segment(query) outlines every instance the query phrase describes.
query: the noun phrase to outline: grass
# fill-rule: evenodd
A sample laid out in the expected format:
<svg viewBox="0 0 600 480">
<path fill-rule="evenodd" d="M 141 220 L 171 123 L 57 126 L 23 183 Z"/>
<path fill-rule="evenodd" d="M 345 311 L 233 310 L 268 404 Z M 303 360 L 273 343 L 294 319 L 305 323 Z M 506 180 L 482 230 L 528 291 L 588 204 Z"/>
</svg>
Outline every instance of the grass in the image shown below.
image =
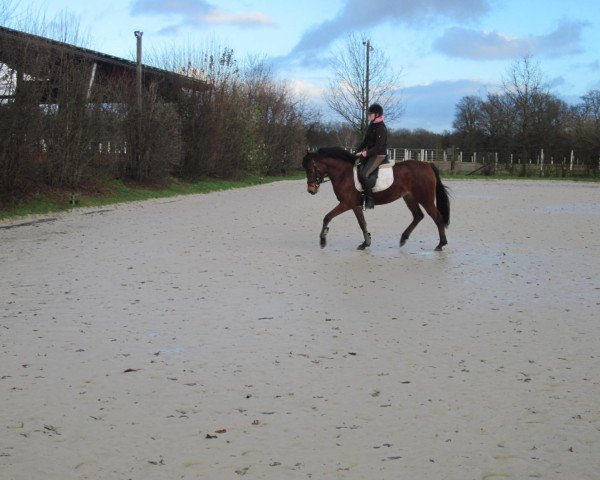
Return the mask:
<svg viewBox="0 0 600 480">
<path fill-rule="evenodd" d="M 204 194 L 217 191 L 239 188 L 285 180 L 293 180 L 304 178 L 304 172 L 285 177 L 261 177 L 253 175 L 248 175 L 238 180 L 228 180 L 210 179 L 190 182 L 174 179 L 160 185 L 150 185 L 127 183 L 120 180 L 114 180 L 77 189 L 73 191 L 64 189 L 49 189 L 31 193 L 26 200 L 21 200 L 12 202 L 0 209 L 0 220 L 12 219 L 32 215 L 41 215 L 68 211 L 75 208 L 104 206 L 113 204 L 194 194 Z"/>
<path fill-rule="evenodd" d="M 238 180 L 230 180 L 208 179 L 195 182 L 187 182 L 173 178 L 168 182 L 157 185 L 149 185 L 126 183 L 120 180 L 115 180 L 79 188 L 75 191 L 60 189 L 40 191 L 31 193 L 27 199 L 13 202 L 0 209 L 0 220 L 12 219 L 32 215 L 42 215 L 67 211 L 81 207 L 97 207 L 120 203 L 193 194 L 202 194 L 229 189 L 240 188 L 279 181 L 304 179 L 305 175 L 302 170 L 289 176 L 283 177 L 263 177 L 248 175 Z M 504 180 L 560 180 L 590 182 L 600 182 L 600 176 L 541 177 L 537 175 L 529 176 L 518 176 L 505 174 L 483 175 L 478 173 L 471 175 L 465 172 L 454 174 L 447 172 L 441 172 L 443 179 L 470 180 L 485 179 Z"/>
</svg>

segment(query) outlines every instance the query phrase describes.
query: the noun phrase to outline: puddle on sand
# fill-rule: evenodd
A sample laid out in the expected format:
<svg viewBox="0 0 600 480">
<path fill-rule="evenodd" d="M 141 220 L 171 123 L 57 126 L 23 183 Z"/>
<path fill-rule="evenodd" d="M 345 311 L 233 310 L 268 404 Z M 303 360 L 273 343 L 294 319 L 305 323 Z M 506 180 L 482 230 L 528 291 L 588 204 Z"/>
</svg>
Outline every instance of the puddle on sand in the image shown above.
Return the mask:
<svg viewBox="0 0 600 480">
<path fill-rule="evenodd" d="M 185 349 L 181 347 L 175 347 L 173 348 L 167 348 L 161 349 L 160 348 L 159 353 L 163 354 L 168 353 L 180 353 L 185 351 Z"/>
</svg>

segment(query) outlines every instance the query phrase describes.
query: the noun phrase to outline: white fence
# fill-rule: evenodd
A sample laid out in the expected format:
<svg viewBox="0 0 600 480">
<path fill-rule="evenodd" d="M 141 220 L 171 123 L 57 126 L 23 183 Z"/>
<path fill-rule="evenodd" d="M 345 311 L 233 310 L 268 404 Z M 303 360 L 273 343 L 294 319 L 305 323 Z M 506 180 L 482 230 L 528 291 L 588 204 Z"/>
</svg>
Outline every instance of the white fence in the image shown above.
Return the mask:
<svg viewBox="0 0 600 480">
<path fill-rule="evenodd" d="M 545 154 L 544 149 L 539 150 L 536 154 L 535 158 L 531 158 L 524 160 L 513 154 L 502 154 L 498 152 L 465 152 L 450 148 L 446 149 L 392 148 L 388 148 L 388 154 L 389 158 L 396 161 L 415 160 L 434 162 L 453 162 L 470 163 L 484 165 L 505 165 L 509 166 L 516 165 L 538 165 L 541 172 L 547 165 L 561 165 L 566 166 L 571 171 L 586 164 L 576 154 L 574 150 L 570 151 L 569 155 L 558 158 Z M 600 170 L 600 152 L 597 161 L 597 169 Z"/>
</svg>

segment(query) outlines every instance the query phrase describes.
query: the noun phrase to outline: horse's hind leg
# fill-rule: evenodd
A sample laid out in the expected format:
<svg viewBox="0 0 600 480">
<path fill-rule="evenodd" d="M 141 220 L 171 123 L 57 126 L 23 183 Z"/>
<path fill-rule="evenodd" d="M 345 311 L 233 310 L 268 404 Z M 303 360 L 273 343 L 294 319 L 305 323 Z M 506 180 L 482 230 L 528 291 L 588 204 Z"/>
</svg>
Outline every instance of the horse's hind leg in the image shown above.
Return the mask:
<svg viewBox="0 0 600 480">
<path fill-rule="evenodd" d="M 364 238 L 364 242 L 357 247 L 357 249 L 362 250 L 371 245 L 371 236 L 367 229 L 367 226 L 362 207 L 358 206 L 353 208 L 353 210 L 358 221 L 360 227 L 363 233 Z"/>
<path fill-rule="evenodd" d="M 326 238 L 329 230 L 328 226 L 332 219 L 351 208 L 341 203 L 324 216 L 322 229 L 320 235 L 320 245 L 322 249 L 326 246 L 327 242 Z"/>
<path fill-rule="evenodd" d="M 400 246 L 403 246 L 405 244 L 413 230 L 424 217 L 424 215 L 417 201 L 412 194 L 409 193 L 403 197 L 403 198 L 407 206 L 413 215 L 413 221 L 409 225 L 404 231 L 401 236 L 400 242 Z"/>
<path fill-rule="evenodd" d="M 443 246 L 447 245 L 447 238 L 446 240 L 444 221 L 442 215 L 437 208 L 432 202 L 426 206 L 424 205 L 426 211 L 434 221 L 438 229 L 439 235 L 439 243 L 434 250 L 438 251 L 442 251 Z"/>
</svg>

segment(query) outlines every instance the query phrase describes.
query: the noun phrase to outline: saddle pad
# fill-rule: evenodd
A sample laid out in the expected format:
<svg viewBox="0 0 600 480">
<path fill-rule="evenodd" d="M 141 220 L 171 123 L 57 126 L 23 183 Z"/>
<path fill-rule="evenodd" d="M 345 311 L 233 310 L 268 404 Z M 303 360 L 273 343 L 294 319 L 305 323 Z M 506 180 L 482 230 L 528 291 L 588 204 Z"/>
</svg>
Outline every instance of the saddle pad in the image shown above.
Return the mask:
<svg viewBox="0 0 600 480">
<path fill-rule="evenodd" d="M 378 169 L 378 177 L 375 185 L 372 192 L 377 192 L 382 191 L 388 188 L 392 185 L 394 178 L 393 171 L 393 167 L 395 162 L 392 161 L 388 163 L 381 164 Z M 354 182 L 356 189 L 361 192 L 363 191 L 362 185 L 358 179 L 357 170 L 356 165 L 353 169 Z"/>
</svg>

